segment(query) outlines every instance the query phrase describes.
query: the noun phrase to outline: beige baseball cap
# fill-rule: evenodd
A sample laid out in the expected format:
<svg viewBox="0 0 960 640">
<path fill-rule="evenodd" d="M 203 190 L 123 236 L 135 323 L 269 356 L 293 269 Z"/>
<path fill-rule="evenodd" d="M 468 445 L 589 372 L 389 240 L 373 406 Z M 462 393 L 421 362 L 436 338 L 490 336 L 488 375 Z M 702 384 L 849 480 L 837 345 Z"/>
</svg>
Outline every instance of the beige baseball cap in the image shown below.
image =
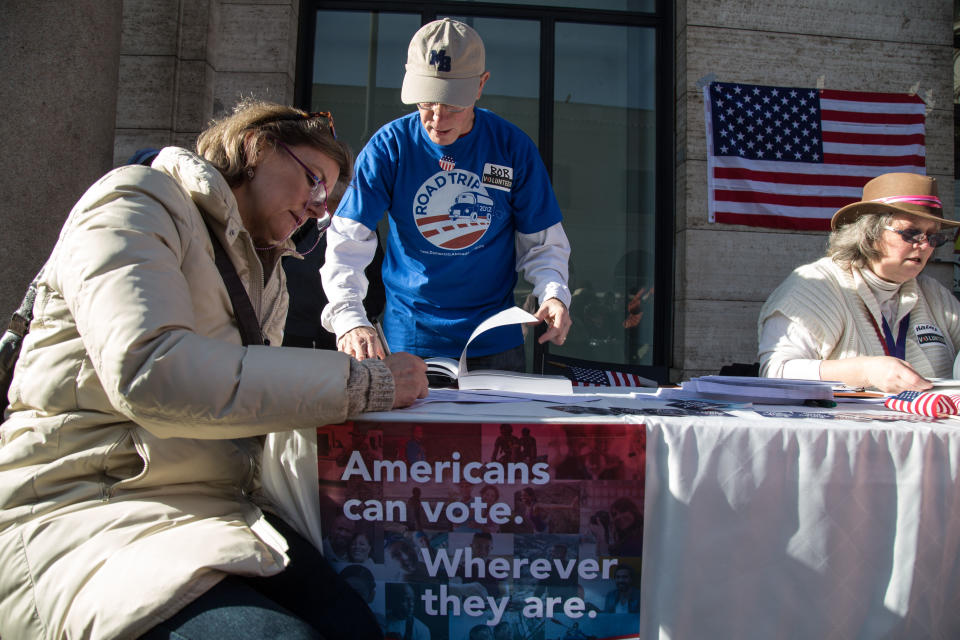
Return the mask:
<svg viewBox="0 0 960 640">
<path fill-rule="evenodd" d="M 480 80 L 485 72 L 485 52 L 482 40 L 476 31 L 464 23 L 447 18 L 427 23 L 415 33 L 408 46 L 408 56 L 401 94 L 401 101 L 407 104 L 422 103 L 440 103 L 463 107 L 471 106 L 476 101 Z"/>
</svg>

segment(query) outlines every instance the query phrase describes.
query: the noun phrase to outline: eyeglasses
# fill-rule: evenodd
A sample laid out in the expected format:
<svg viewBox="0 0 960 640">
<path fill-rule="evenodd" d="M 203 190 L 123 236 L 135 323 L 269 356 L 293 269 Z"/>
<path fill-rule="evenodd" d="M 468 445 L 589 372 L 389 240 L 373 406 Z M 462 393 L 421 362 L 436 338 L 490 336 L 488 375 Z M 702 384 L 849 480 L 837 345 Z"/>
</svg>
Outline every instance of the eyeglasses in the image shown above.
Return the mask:
<svg viewBox="0 0 960 640">
<path fill-rule="evenodd" d="M 332 219 L 326 206 L 327 192 L 325 182 L 313 173 L 309 168 L 289 147 L 279 140 L 275 140 L 276 144 L 288 153 L 305 171 L 308 178 L 313 185 L 302 213 L 298 218 L 300 222 L 294 230 L 302 225 L 303 221 L 308 217 L 307 209 L 323 210 L 323 215 L 316 217 L 318 230 L 317 238 L 313 245 L 305 251 L 299 250 L 300 255 L 306 255 L 316 248 L 323 234 L 329 226 Z"/>
<path fill-rule="evenodd" d="M 949 239 L 947 234 L 938 232 L 927 234 L 915 228 L 901 229 L 897 229 L 891 226 L 883 226 L 884 229 L 891 231 L 900 235 L 903 241 L 909 244 L 923 244 L 925 241 L 931 248 L 936 248 L 946 243 Z"/>
<path fill-rule="evenodd" d="M 417 103 L 418 109 L 425 111 L 439 112 L 442 110 L 451 115 L 459 114 L 467 110 L 468 107 L 458 107 L 440 103 Z"/>
<path fill-rule="evenodd" d="M 308 178 L 313 185 L 310 192 L 308 200 L 304 209 L 304 214 L 307 208 L 313 207 L 318 209 L 322 207 L 325 213 L 327 213 L 325 203 L 326 203 L 327 193 L 325 182 L 313 173 L 307 165 L 299 159 L 289 147 L 277 139 L 277 144 L 287 152 L 305 171 Z"/>
</svg>

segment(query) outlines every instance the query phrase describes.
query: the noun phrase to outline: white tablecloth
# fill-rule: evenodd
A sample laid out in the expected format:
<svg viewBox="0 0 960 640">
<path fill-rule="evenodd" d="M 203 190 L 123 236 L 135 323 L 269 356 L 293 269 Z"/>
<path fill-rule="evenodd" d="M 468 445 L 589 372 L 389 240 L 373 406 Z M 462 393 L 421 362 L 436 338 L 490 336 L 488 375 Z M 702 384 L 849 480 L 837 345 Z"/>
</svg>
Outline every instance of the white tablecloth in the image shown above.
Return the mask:
<svg viewBox="0 0 960 640">
<path fill-rule="evenodd" d="M 931 424 L 766 418 L 739 411 L 737 418 L 689 417 L 647 419 L 647 478 L 641 620 L 643 638 L 818 638 L 959 638 L 960 630 L 960 421 Z"/>
</svg>

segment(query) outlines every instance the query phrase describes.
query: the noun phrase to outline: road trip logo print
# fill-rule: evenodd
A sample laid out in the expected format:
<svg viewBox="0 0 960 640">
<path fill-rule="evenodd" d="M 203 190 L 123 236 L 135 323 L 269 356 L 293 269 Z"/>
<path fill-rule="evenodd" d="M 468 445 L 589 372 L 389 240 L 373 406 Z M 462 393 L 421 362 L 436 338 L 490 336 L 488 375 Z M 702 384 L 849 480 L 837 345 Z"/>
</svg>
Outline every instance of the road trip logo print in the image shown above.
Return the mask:
<svg viewBox="0 0 960 640">
<path fill-rule="evenodd" d="M 478 176 L 470 172 L 456 169 L 437 173 L 427 179 L 416 193 L 413 204 L 414 219 L 422 236 L 436 247 L 452 251 L 465 249 L 477 243 L 489 228 L 495 214 L 495 205 L 486 188 Z"/>
</svg>

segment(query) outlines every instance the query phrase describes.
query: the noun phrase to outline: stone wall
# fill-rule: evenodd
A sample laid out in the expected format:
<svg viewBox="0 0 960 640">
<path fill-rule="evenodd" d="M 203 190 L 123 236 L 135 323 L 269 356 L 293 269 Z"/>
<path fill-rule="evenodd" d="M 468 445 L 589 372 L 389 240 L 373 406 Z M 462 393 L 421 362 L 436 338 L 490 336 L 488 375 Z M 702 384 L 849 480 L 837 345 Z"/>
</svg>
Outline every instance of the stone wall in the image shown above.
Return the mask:
<svg viewBox="0 0 960 640">
<path fill-rule="evenodd" d="M 241 97 L 257 97 L 290 103 L 293 99 L 299 8 L 299 0 L 76 0 L 64 3 L 5 0 L 0 25 L 0 72 L 7 115 L 0 124 L 0 139 L 6 152 L 0 160 L 0 216 L 4 232 L 0 239 L 0 317 L 4 321 L 19 303 L 28 282 L 44 262 L 72 205 L 100 175 L 126 161 L 137 148 L 175 145 L 192 148 L 197 134 L 215 117 L 228 111 Z"/>
<path fill-rule="evenodd" d="M 19 305 L 29 282 L 45 261 L 70 208 L 92 182 L 112 166 L 121 22 L 121 0 L 74 0 L 70 2 L 38 2 L 34 0 L 4 0 L 0 14 L 0 92 L 5 110 L 0 124 L 0 220 L 0 319 L 5 327 L 10 315 Z"/>
<path fill-rule="evenodd" d="M 253 1 L 231 0 L 123 0 L 123 35 L 121 47 L 114 162 L 120 164 L 139 148 L 174 145 L 192 148 L 197 134 L 214 118 L 228 112 L 242 97 L 254 97 L 289 103 L 293 100 L 295 73 L 299 4 L 298 0 Z"/>
</svg>

